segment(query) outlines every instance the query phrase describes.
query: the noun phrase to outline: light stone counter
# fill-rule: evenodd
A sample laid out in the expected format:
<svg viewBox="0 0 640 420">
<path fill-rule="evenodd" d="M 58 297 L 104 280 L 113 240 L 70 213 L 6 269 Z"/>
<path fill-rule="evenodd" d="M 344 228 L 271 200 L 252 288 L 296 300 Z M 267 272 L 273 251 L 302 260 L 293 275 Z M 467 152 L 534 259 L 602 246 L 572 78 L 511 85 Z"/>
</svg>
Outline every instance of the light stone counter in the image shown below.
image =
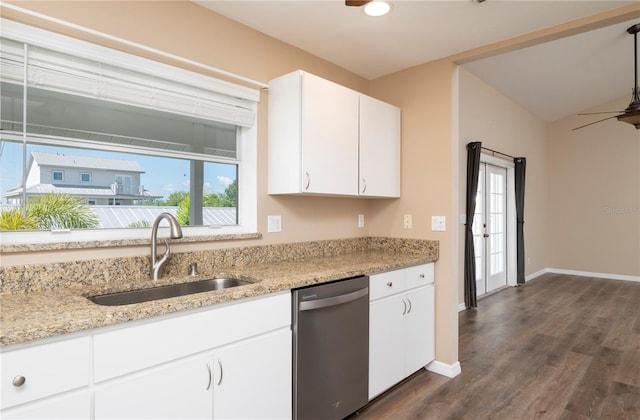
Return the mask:
<svg viewBox="0 0 640 420">
<path fill-rule="evenodd" d="M 167 276 L 155 282 L 148 280 L 147 259 L 134 258 L 128 260 L 84 262 L 46 266 L 4 267 L 0 272 L 0 346 L 7 346 L 84 330 L 242 299 L 363 274 L 370 274 L 434 261 L 438 260 L 438 242 L 434 241 L 376 238 L 360 238 L 353 240 L 326 241 L 212 251 L 207 254 L 198 253 L 176 254 L 172 260 L 174 266 L 167 269 Z M 253 282 L 249 285 L 222 290 L 122 306 L 99 306 L 86 297 L 107 293 L 183 282 L 224 275 L 232 275 Z M 201 274 L 195 277 L 179 275 L 175 273 L 185 273 L 190 261 L 200 261 Z"/>
</svg>

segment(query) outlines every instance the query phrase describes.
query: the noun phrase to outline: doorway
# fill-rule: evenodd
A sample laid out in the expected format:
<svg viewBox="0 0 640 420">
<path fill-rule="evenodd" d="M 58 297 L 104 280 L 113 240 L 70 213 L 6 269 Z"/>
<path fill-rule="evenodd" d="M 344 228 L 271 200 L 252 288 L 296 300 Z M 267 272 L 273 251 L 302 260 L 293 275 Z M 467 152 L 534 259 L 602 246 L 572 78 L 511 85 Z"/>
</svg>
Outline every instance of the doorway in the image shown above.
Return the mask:
<svg viewBox="0 0 640 420">
<path fill-rule="evenodd" d="M 512 235 L 509 231 L 509 218 L 509 203 L 510 195 L 507 168 L 484 161 L 480 165 L 475 215 L 472 227 L 474 239 L 476 270 L 476 289 L 477 297 L 490 293 L 508 285 L 508 271 L 511 258 L 509 240 Z"/>
</svg>

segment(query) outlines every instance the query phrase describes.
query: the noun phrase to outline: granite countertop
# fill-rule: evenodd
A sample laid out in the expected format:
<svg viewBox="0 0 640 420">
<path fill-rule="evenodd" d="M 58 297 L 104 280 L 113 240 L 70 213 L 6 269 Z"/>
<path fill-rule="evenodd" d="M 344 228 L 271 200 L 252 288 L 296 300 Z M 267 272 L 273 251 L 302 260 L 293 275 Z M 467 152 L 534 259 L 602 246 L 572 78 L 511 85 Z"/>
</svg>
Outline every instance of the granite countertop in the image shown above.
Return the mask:
<svg viewBox="0 0 640 420">
<path fill-rule="evenodd" d="M 0 293 L 0 347 L 18 344 L 40 339 L 136 320 L 257 296 L 359 275 L 386 271 L 434 261 L 437 257 L 417 253 L 389 252 L 382 250 L 368 250 L 324 257 L 318 256 L 274 263 L 250 264 L 225 270 L 201 274 L 194 277 L 165 277 L 155 282 L 145 279 L 136 282 L 123 280 L 117 289 L 78 282 L 67 287 L 51 290 L 22 293 Z M 90 301 L 86 297 L 107 293 L 197 280 L 226 275 L 248 280 L 253 284 L 233 288 L 122 306 L 100 306 Z"/>
</svg>

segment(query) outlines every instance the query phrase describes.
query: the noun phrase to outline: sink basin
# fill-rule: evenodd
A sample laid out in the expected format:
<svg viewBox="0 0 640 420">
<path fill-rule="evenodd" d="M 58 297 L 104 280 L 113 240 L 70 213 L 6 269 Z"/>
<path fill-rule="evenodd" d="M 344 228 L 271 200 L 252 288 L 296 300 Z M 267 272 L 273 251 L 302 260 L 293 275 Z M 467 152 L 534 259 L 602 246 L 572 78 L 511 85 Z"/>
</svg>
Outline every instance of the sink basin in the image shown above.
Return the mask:
<svg viewBox="0 0 640 420">
<path fill-rule="evenodd" d="M 151 288 L 107 294 L 90 297 L 90 300 L 99 305 L 110 306 L 126 305 L 180 296 L 225 289 L 251 284 L 251 282 L 234 278 L 214 278 L 197 281 Z"/>
</svg>

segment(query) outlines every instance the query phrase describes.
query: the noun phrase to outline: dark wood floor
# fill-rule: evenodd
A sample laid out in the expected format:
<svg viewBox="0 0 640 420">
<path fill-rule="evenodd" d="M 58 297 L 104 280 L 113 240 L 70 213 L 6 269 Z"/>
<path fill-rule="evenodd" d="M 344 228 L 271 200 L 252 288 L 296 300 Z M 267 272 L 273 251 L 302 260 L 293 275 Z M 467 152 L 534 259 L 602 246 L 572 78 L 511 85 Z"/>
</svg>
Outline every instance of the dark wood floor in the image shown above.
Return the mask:
<svg viewBox="0 0 640 420">
<path fill-rule="evenodd" d="M 455 378 L 450 379 L 422 370 L 399 386 L 375 400 L 354 418 L 358 420 L 373 419 L 640 419 L 640 283 L 550 274 L 546 274 L 518 288 L 509 288 L 479 301 L 477 310 L 465 310 L 459 314 L 459 358 L 463 372 Z"/>
</svg>

